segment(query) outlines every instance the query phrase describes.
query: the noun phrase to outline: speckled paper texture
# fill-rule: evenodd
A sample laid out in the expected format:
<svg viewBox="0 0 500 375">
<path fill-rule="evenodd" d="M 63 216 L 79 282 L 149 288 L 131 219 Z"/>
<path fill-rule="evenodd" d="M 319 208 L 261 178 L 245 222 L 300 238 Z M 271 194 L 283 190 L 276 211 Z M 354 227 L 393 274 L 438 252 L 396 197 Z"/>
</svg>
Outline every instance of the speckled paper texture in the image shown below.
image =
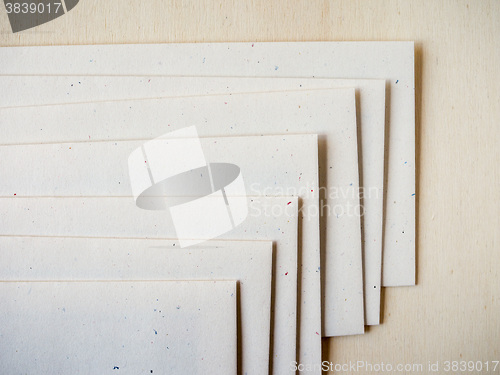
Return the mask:
<svg viewBox="0 0 500 375">
<path fill-rule="evenodd" d="M 386 144 L 388 150 L 387 161 L 386 206 L 384 230 L 383 286 L 415 285 L 415 103 L 414 42 L 281 42 L 276 43 L 196 43 L 143 45 L 111 45 L 3 48 L 0 57 L 1 74 L 8 74 L 141 75 L 200 76 L 294 77 L 349 78 L 385 79 L 388 83 L 387 122 L 388 126 Z"/>
<path fill-rule="evenodd" d="M 174 234 L 165 211 L 151 211 L 137 210 L 131 199 L 126 197 L 116 198 L 55 198 L 33 199 L 29 198 L 9 199 L 0 199 L 0 217 L 9 216 L 12 224 L 7 231 L 23 235 L 87 237 L 116 237 L 133 236 L 151 238 L 169 238 Z M 274 254 L 271 324 L 272 363 L 276 374 L 289 374 L 289 362 L 295 361 L 296 355 L 297 296 L 298 220 L 298 197 L 259 197 L 247 197 L 249 214 L 243 224 L 222 236 L 223 239 L 273 240 Z M 0 278 L 5 277 L 21 279 L 21 275 L 15 273 L 22 269 L 27 269 L 31 266 L 21 266 L 24 257 L 22 250 L 18 253 L 16 249 L 26 247 L 20 238 L 16 241 L 0 238 L 0 247 L 5 257 L 0 261 L 4 264 L 10 264 L 10 274 L 0 271 Z M 90 276 L 89 271 L 97 278 L 113 276 L 113 272 L 108 270 L 109 264 L 104 261 L 93 266 L 82 275 Z M 118 256 L 112 268 L 121 269 Z M 134 277 L 135 267 L 127 275 Z M 50 266 L 45 276 L 50 277 Z M 42 250 L 35 252 L 42 256 Z M 135 215 L 136 220 L 128 220 Z M 73 219 L 76 214 L 79 220 Z M 120 211 L 120 215 L 112 214 Z M 96 241 L 91 239 L 90 245 Z M 30 277 L 33 273 L 22 277 Z"/>
<path fill-rule="evenodd" d="M 60 282 L 0 282 L 0 295 L 2 299 L 0 329 L 0 371 L 4 374 L 26 373 L 31 374 L 65 373 L 109 374 L 124 373 L 179 374 L 188 372 L 192 374 L 237 374 L 236 350 L 237 346 L 237 292 L 236 281 L 80 282 Z"/>
<path fill-rule="evenodd" d="M 59 281 L 72 280 L 122 280 L 126 281 L 197 280 L 238 280 L 239 298 L 238 318 L 240 322 L 238 330 L 239 365 L 243 373 L 260 374 L 268 372 L 271 292 L 272 242 L 265 241 L 209 242 L 189 250 L 179 249 L 179 243 L 171 240 L 150 240 L 128 239 L 24 237 L 2 237 L 1 241 L 2 251 L 2 261 L 10 266 L 2 271 L 1 280 Z M 207 338 L 207 343 L 216 349 L 220 345 L 226 345 Z M 110 294 L 114 289 L 109 285 Z M 189 293 L 185 298 L 190 299 Z"/>
<path fill-rule="evenodd" d="M 375 325 L 380 323 L 380 295 L 381 281 L 384 163 L 385 113 L 385 80 L 364 80 L 305 78 L 241 78 L 201 77 L 173 77 L 151 76 L 144 77 L 114 76 L 0 76 L 0 87 L 5 88 L 0 93 L 0 106 L 7 107 L 103 101 L 108 100 L 123 100 L 196 95 L 204 95 L 285 90 L 355 87 L 357 92 L 357 114 L 360 151 L 360 193 L 362 197 L 363 214 L 362 218 L 365 319 L 366 325 Z M 334 275 L 340 272 L 336 267 L 342 268 L 342 261 L 335 260 L 322 269 L 324 306 L 329 310 L 340 304 Z M 323 310 L 323 318 L 327 327 L 333 326 L 329 319 L 335 320 L 335 315 Z M 326 260 L 327 251 L 323 251 L 323 264 Z"/>
<path fill-rule="evenodd" d="M 269 169 L 265 159 L 255 152 L 260 145 L 239 147 L 228 141 L 226 146 L 237 150 L 244 163 L 264 162 L 256 171 L 260 174 L 250 180 L 243 174 L 249 195 L 261 194 L 272 195 L 298 195 L 305 198 L 303 214 L 307 219 L 303 221 L 302 252 L 302 277 L 301 308 L 308 311 L 302 315 L 316 324 L 306 325 L 300 319 L 301 350 L 304 354 L 310 347 L 314 356 L 321 351 L 321 323 L 319 217 L 325 218 L 324 249 L 329 249 L 323 266 L 327 269 L 335 264 L 338 272 L 331 275 L 338 282 L 334 285 L 336 299 L 324 306 L 331 318 L 324 330 L 327 335 L 335 335 L 362 333 L 364 325 L 361 238 L 358 189 L 359 182 L 355 99 L 355 89 L 334 89 L 282 93 L 246 94 L 185 98 L 81 104 L 32 108 L 34 119 L 46 118 L 42 130 L 34 133 L 28 130 L 42 125 L 24 121 L 25 126 L 12 126 L 5 131 L 5 138 L 12 137 L 25 140 L 72 139 L 89 142 L 109 139 L 115 133 L 123 139 L 154 137 L 186 125 L 196 124 L 199 136 L 225 135 L 210 147 L 220 147 L 223 138 L 232 134 L 262 134 L 318 132 L 319 154 L 308 152 L 302 158 L 297 155 L 305 149 L 302 142 L 286 151 L 278 146 L 268 158 L 286 157 L 293 165 L 297 175 L 286 174 L 287 170 L 278 161 Z M 311 170 L 300 165 L 306 162 L 316 163 L 324 173 L 320 184 L 328 180 L 335 189 L 318 204 L 311 206 L 308 199 L 318 200 L 325 190 L 318 191 L 306 176 Z M 107 185 L 115 189 L 127 189 L 117 182 Z M 274 175 L 287 176 L 286 180 L 276 183 Z M 224 161 L 237 162 L 229 160 L 231 153 L 224 150 Z M 21 138 L 19 129 L 33 135 Z M 22 108 L 22 116 L 29 116 L 28 108 Z M 95 189 L 103 189 L 104 184 L 93 184 Z M 212 162 L 221 160 L 211 159 L 207 150 L 206 158 Z M 78 180 L 74 180 L 78 186 L 85 186 Z M 118 195 L 102 191 L 102 195 Z M 97 179 L 98 169 L 92 174 Z"/>
</svg>

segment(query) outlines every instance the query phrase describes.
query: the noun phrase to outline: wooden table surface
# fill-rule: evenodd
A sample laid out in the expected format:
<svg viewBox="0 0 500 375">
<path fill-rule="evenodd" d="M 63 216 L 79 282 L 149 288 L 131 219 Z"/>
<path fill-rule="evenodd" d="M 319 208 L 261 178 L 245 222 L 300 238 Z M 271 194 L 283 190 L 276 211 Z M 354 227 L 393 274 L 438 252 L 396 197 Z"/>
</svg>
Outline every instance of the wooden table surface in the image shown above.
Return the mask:
<svg viewBox="0 0 500 375">
<path fill-rule="evenodd" d="M 33 29 L 12 34 L 5 9 L 0 6 L 0 46 L 69 44 L 194 42 L 415 40 L 416 44 L 417 223 L 418 283 L 417 287 L 389 288 L 383 291 L 383 324 L 369 329 L 364 336 L 323 339 L 324 359 L 339 364 L 362 361 L 372 364 L 423 364 L 423 370 L 405 371 L 411 374 L 434 373 L 428 369 L 428 363 L 440 362 L 439 373 L 445 373 L 445 361 L 500 361 L 500 41 L 500 1 L 460 1 L 442 0 L 414 1 L 252 0 L 192 1 L 148 0 L 81 0 L 77 7 L 64 16 Z M 500 364 L 494 372 L 483 365 L 484 373 L 500 373 Z"/>
</svg>

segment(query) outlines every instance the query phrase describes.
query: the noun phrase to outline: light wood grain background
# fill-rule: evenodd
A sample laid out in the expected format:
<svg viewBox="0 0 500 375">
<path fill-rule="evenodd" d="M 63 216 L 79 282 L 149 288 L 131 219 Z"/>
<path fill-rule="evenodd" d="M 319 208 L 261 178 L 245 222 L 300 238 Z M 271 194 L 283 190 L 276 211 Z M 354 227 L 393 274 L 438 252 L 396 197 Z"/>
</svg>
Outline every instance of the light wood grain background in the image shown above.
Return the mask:
<svg viewBox="0 0 500 375">
<path fill-rule="evenodd" d="M 441 361 L 440 373 L 444 373 L 442 363 L 446 360 L 500 360 L 500 79 L 500 1 L 339 1 L 317 0 L 297 1 L 225 0 L 221 1 L 113 0 L 81 0 L 79 5 L 66 15 L 34 29 L 12 35 L 4 7 L 0 6 L 0 46 L 32 45 L 165 42 L 403 40 L 414 40 L 416 45 L 417 192 L 418 287 L 385 289 L 383 325 L 368 330 L 365 335 L 324 340 L 324 359 L 342 364 L 360 360 L 372 363 L 424 364 L 424 371 L 407 373 L 430 373 L 427 369 L 428 362 Z"/>
</svg>

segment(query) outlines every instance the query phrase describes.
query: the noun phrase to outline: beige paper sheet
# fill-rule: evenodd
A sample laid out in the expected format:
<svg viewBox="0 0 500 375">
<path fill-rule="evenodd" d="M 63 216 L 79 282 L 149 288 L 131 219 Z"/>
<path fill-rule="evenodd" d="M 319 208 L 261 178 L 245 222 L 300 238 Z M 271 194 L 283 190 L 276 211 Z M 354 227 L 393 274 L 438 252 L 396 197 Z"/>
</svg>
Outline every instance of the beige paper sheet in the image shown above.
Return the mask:
<svg viewBox="0 0 500 375">
<path fill-rule="evenodd" d="M 191 374 L 237 374 L 236 350 L 237 346 L 237 290 L 235 281 L 75 282 L 0 282 L 1 312 L 0 329 L 0 370 L 2 374 L 28 373 L 33 374 L 105 374 L 128 373 L 178 374 L 187 372 Z"/>
</svg>

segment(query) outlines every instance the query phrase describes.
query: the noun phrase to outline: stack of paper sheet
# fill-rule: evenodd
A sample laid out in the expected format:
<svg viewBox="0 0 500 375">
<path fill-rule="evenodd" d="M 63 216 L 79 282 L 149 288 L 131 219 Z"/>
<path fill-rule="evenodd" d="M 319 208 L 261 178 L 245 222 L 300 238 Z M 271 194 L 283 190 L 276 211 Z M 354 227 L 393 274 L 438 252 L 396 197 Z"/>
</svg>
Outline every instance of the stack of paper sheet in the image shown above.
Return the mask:
<svg viewBox="0 0 500 375">
<path fill-rule="evenodd" d="M 365 325 L 380 325 L 381 287 L 415 284 L 415 209 L 414 48 L 412 42 L 317 42 L 313 43 L 256 43 L 72 46 L 0 48 L 0 257 L 4 266 L 0 271 L 0 293 L 6 301 L 1 336 L 1 369 L 10 373 L 28 367 L 41 371 L 47 367 L 105 373 L 119 368 L 134 372 L 152 367 L 160 373 L 292 374 L 298 369 L 321 374 L 321 338 L 364 333 Z M 62 329 L 70 325 L 83 341 L 68 346 Z M 42 315 L 16 314 L 16 309 L 41 310 Z M 45 350 L 47 340 L 59 340 L 59 347 Z M 41 359 L 32 363 L 33 352 Z M 121 337 L 129 331 L 125 345 Z M 22 334 L 14 339 L 15 328 Z"/>
</svg>

